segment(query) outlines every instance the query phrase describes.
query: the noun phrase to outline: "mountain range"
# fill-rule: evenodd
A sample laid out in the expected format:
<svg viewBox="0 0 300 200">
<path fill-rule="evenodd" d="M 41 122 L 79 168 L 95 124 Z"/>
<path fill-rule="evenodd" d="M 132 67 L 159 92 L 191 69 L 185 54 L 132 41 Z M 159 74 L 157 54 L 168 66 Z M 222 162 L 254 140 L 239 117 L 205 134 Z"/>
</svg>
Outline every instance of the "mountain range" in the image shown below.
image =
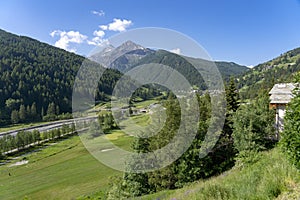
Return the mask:
<svg viewBox="0 0 300 200">
<path fill-rule="evenodd" d="M 0 29 L 0 124 L 7 123 L 13 110 L 19 110 L 21 105 L 24 105 L 28 111 L 34 103 L 39 116 L 47 115 L 48 106 L 52 103 L 55 105 L 57 114 L 71 112 L 71 99 L 73 83 L 77 73 L 82 63 L 86 58 L 28 37 L 19 36 Z M 187 57 L 164 50 L 154 50 L 146 48 L 131 41 L 128 41 L 117 47 L 109 46 L 102 51 L 89 58 L 99 63 L 98 68 L 106 71 L 104 75 L 99 82 L 99 86 L 96 92 L 96 96 L 97 100 L 108 100 L 115 84 L 122 75 L 122 74 L 139 65 L 151 63 L 158 63 L 170 66 L 186 76 L 191 84 L 199 86 L 200 89 L 207 89 L 203 80 L 187 60 Z M 283 54 L 276 58 L 250 69 L 232 62 L 215 62 L 224 80 L 228 80 L 230 76 L 236 77 L 236 82 L 241 92 L 243 98 L 250 98 L 256 96 L 258 89 L 262 88 L 266 90 L 270 89 L 274 83 L 291 81 L 294 73 L 300 71 L 300 47 Z M 203 66 L 202 70 L 204 77 L 207 73 L 208 69 L 205 60 L 197 58 L 188 58 Z"/>
<path fill-rule="evenodd" d="M 178 70 L 180 70 L 178 66 L 181 68 L 187 67 L 190 63 L 187 63 L 187 57 L 170 52 L 162 49 L 156 50 L 149 49 L 135 43 L 131 41 L 126 41 L 126 42 L 117 47 L 110 45 L 105 48 L 101 51 L 91 56 L 90 59 L 99 63 L 104 66 L 108 68 L 116 69 L 124 73 L 137 66 L 145 64 L 154 63 L 164 64 L 175 68 Z M 220 61 L 215 63 L 219 70 L 225 80 L 228 80 L 230 76 L 234 76 L 243 73 L 249 69 L 245 66 L 239 65 L 233 62 L 224 62 Z M 206 61 L 198 58 L 198 63 L 201 63 L 203 69 L 208 66 L 203 64 Z M 192 74 L 188 74 L 187 76 L 192 76 Z"/>
</svg>

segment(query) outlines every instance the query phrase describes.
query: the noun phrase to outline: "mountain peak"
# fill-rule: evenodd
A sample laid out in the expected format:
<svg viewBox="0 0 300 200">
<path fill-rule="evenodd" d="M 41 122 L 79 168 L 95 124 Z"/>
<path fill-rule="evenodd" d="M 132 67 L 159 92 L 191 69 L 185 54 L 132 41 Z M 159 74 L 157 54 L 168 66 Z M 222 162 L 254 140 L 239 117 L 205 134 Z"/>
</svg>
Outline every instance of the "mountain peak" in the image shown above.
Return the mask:
<svg viewBox="0 0 300 200">
<path fill-rule="evenodd" d="M 123 68 L 127 68 L 127 65 L 131 65 L 135 62 L 136 62 L 141 58 L 153 52 L 153 51 L 142 46 L 137 44 L 130 40 L 128 40 L 119 46 L 115 48 L 114 46 L 110 45 L 104 49 L 100 52 L 92 56 L 91 55 L 91 59 L 101 64 L 106 67 L 110 68 L 114 68 L 120 70 L 121 72 Z"/>
<path fill-rule="evenodd" d="M 125 42 L 118 47 L 118 49 L 120 49 L 130 51 L 140 49 L 146 49 L 140 45 L 137 44 L 130 40 L 129 40 Z"/>
</svg>

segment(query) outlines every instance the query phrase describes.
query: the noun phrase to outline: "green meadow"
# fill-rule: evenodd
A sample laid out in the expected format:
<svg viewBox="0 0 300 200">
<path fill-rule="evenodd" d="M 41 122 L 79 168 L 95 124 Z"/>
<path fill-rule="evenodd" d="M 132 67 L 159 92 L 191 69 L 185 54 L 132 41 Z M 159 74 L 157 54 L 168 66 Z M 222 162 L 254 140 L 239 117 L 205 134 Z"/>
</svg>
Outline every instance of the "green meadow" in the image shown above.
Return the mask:
<svg viewBox="0 0 300 200">
<path fill-rule="evenodd" d="M 122 172 L 110 168 L 103 164 L 92 156 L 85 147 L 81 140 L 80 136 L 73 136 L 70 138 L 51 143 L 47 143 L 33 149 L 33 151 L 19 156 L 9 157 L 10 162 L 4 165 L 0 166 L 0 199 L 71 199 L 84 198 L 88 196 L 104 196 L 109 188 L 110 178 L 116 176 L 122 176 Z M 112 144 L 127 151 L 131 151 L 131 144 L 134 137 L 125 134 L 131 132 L 130 126 L 134 123 L 138 125 L 141 129 L 151 123 L 151 117 L 147 114 L 132 116 L 126 123 L 125 121 L 126 126 L 121 130 L 112 130 L 110 134 L 92 139 L 88 145 L 101 150 L 110 148 Z M 16 165 L 24 161 L 29 163 L 21 165 Z M 106 140 L 101 139 L 106 136 Z"/>
<path fill-rule="evenodd" d="M 97 160 L 86 150 L 78 136 L 73 136 L 73 137 L 59 142 L 55 144 L 48 143 L 49 147 L 43 149 L 39 151 L 26 155 L 20 156 L 16 159 L 13 159 L 12 162 L 0 167 L 0 199 L 21 199 L 25 198 L 32 199 L 74 199 L 82 196 L 91 195 L 96 192 L 99 193 L 105 193 L 109 186 L 109 178 L 112 176 L 122 176 L 121 172 L 112 169 L 104 165 Z M 119 148 L 130 149 L 130 145 L 131 137 L 126 137 L 122 134 L 118 133 L 113 133 L 109 136 Z M 28 164 L 17 166 L 10 166 L 13 164 L 21 161 L 27 160 Z"/>
</svg>

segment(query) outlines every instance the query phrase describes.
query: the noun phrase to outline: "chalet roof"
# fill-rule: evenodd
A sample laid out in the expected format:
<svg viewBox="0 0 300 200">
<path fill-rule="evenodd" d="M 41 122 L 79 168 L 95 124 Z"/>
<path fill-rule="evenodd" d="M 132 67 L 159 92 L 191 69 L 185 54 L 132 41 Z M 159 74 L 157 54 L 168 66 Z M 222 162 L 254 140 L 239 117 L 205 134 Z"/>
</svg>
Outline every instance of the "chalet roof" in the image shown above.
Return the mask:
<svg viewBox="0 0 300 200">
<path fill-rule="evenodd" d="M 269 103 L 274 104 L 288 104 L 291 100 L 293 96 L 293 94 L 292 93 L 295 88 L 295 84 L 291 83 L 281 83 L 279 84 L 275 84 L 269 93 L 271 102 Z"/>
</svg>

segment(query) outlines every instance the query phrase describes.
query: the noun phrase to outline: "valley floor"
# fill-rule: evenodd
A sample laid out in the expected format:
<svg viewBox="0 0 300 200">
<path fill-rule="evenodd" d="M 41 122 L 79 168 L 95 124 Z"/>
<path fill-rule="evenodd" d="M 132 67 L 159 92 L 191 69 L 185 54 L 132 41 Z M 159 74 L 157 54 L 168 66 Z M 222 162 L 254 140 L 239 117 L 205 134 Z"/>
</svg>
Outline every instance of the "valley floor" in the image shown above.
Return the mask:
<svg viewBox="0 0 300 200">
<path fill-rule="evenodd" d="M 22 199 L 26 197 L 29 199 L 74 199 L 84 195 L 89 195 L 95 192 L 105 193 L 109 186 L 109 177 L 116 175 L 121 177 L 122 173 L 114 170 L 102 164 L 91 155 L 90 155 L 81 142 L 79 136 L 73 136 L 72 138 L 61 141 L 56 144 L 47 143 L 50 146 L 41 150 L 20 156 L 11 160 L 13 162 L 0 166 L 0 199 Z M 130 137 L 124 137 L 118 133 L 110 135 L 116 139 L 115 143 L 122 148 L 128 148 Z"/>
</svg>

